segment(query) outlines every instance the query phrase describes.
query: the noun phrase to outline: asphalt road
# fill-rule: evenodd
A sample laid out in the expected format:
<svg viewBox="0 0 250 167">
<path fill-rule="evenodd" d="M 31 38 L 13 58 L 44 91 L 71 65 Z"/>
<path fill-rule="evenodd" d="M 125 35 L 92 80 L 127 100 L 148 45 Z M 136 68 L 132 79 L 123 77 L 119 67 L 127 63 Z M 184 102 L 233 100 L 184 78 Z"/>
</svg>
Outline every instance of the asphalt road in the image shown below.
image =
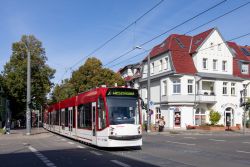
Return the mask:
<svg viewBox="0 0 250 167">
<path fill-rule="evenodd" d="M 250 136 L 234 135 L 183 135 L 159 134 L 155 133 L 143 135 L 143 145 L 141 149 L 134 149 L 130 148 L 122 149 L 102 149 L 86 145 L 52 133 L 42 130 L 40 134 L 28 136 L 23 135 L 21 131 L 13 131 L 13 133 L 9 135 L 0 136 L 0 166 L 7 167 L 26 166 L 47 167 L 90 166 L 128 167 L 151 167 L 155 166 L 174 167 L 189 167 L 193 166 L 202 167 L 220 166 L 227 167 L 250 167 Z"/>
</svg>

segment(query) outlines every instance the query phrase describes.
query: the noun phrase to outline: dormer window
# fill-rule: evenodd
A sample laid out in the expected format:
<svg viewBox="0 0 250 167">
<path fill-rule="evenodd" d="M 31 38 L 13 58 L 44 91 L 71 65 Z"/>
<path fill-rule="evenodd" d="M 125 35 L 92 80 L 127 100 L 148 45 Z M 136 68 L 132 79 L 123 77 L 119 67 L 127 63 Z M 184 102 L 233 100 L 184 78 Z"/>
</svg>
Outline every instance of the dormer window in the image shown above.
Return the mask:
<svg viewBox="0 0 250 167">
<path fill-rule="evenodd" d="M 250 56 L 250 52 L 245 48 L 241 48 L 241 49 L 245 56 Z"/>
<path fill-rule="evenodd" d="M 181 39 L 175 38 L 174 38 L 177 43 L 178 44 L 180 48 L 185 48 L 184 44 L 179 40 Z"/>
<path fill-rule="evenodd" d="M 161 48 L 165 46 L 166 42 L 164 41 L 160 46 Z"/>
<path fill-rule="evenodd" d="M 248 64 L 241 64 L 241 73 L 244 74 L 248 74 L 249 72 L 248 68 L 249 70 Z"/>
<path fill-rule="evenodd" d="M 196 40 L 194 44 L 195 45 L 199 45 L 199 43 L 204 39 L 201 38 L 197 40 Z"/>
</svg>

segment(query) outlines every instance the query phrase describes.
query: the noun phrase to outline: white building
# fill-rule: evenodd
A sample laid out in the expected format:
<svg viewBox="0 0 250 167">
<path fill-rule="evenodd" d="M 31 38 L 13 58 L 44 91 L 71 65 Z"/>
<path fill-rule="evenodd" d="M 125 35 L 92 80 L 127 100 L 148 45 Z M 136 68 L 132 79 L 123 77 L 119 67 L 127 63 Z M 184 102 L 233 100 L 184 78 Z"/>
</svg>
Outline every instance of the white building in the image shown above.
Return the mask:
<svg viewBox="0 0 250 167">
<path fill-rule="evenodd" d="M 230 122 L 231 126 L 242 125 L 243 110 L 240 106 L 240 92 L 245 84 L 249 83 L 250 79 L 249 67 L 250 61 L 250 51 L 249 47 L 238 46 L 235 42 L 226 42 L 223 38 L 218 29 L 214 28 L 193 36 L 172 34 L 160 44 L 154 47 L 150 53 L 150 77 L 151 85 L 150 89 L 151 99 L 155 105 L 154 113 L 151 117 L 151 123 L 154 124 L 157 118 L 164 116 L 167 128 L 186 128 L 187 125 L 199 125 L 209 123 L 209 113 L 211 109 L 217 111 L 221 114 L 221 118 L 218 124 L 226 125 L 226 121 Z M 142 98 L 146 103 L 147 99 L 147 64 L 146 59 L 142 62 L 142 74 L 139 80 L 139 90 Z M 145 111 L 143 119 L 147 118 Z"/>
</svg>

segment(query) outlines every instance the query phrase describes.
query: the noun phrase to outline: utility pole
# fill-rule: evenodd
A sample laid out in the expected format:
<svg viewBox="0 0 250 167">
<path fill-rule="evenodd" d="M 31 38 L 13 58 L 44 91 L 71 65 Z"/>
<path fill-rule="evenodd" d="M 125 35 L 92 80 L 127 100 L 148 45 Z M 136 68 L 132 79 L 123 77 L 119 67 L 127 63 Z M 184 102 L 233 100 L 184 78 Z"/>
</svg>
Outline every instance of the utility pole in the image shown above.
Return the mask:
<svg viewBox="0 0 250 167">
<path fill-rule="evenodd" d="M 147 57 L 147 132 L 150 132 L 151 130 L 150 123 L 151 125 L 151 120 L 150 105 L 151 98 L 150 89 L 150 81 L 151 83 L 150 78 L 150 54 L 148 54 Z M 141 49 L 145 51 L 145 52 L 147 51 L 140 46 L 136 46 L 135 48 L 137 49 Z"/>
<path fill-rule="evenodd" d="M 30 102 L 31 104 L 31 71 L 30 67 L 31 69 L 30 54 L 30 49 L 29 47 L 30 43 L 29 36 L 26 38 L 28 38 L 28 42 L 27 46 L 25 43 L 27 54 L 27 89 L 26 106 L 26 135 L 30 135 L 31 133 L 31 113 L 29 105 Z"/>
<path fill-rule="evenodd" d="M 150 105 L 150 103 L 149 105 L 151 99 L 150 88 L 150 54 L 148 54 L 147 59 L 147 68 L 148 68 L 147 72 L 148 70 L 147 75 L 147 108 L 148 112 L 147 113 L 148 117 L 147 126 L 147 132 L 150 132 L 151 130 L 150 123 L 151 125 L 151 118 L 150 107 L 149 109 Z"/>
<path fill-rule="evenodd" d="M 246 104 L 246 89 L 247 85 L 244 85 L 244 107 L 243 120 L 243 134 L 245 135 L 246 119 L 246 107 L 247 109 Z"/>
<path fill-rule="evenodd" d="M 247 106 L 246 95 L 247 91 L 246 90 L 248 86 L 250 83 L 250 82 L 244 85 L 243 83 L 243 85 L 244 88 L 241 92 L 245 93 L 244 94 L 243 93 L 244 97 L 242 101 L 243 101 L 244 108 L 242 109 L 244 109 L 243 118 L 243 133 L 245 136 L 246 122 L 246 111 L 247 113 L 246 109 L 247 111 Z"/>
</svg>

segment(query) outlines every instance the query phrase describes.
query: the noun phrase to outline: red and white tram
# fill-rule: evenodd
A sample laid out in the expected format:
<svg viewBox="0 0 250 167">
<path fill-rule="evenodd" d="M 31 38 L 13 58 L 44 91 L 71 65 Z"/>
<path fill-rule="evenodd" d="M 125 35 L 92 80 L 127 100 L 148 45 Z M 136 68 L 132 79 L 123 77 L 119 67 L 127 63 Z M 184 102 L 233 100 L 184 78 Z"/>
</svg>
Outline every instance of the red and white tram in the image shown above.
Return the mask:
<svg viewBox="0 0 250 167">
<path fill-rule="evenodd" d="M 44 127 L 49 130 L 71 138 L 102 147 L 120 147 L 141 146 L 142 144 L 141 107 L 138 92 L 137 90 L 128 88 L 106 88 L 100 87 L 87 92 L 82 93 L 76 96 L 59 102 L 50 106 L 45 114 L 45 118 Z"/>
</svg>

